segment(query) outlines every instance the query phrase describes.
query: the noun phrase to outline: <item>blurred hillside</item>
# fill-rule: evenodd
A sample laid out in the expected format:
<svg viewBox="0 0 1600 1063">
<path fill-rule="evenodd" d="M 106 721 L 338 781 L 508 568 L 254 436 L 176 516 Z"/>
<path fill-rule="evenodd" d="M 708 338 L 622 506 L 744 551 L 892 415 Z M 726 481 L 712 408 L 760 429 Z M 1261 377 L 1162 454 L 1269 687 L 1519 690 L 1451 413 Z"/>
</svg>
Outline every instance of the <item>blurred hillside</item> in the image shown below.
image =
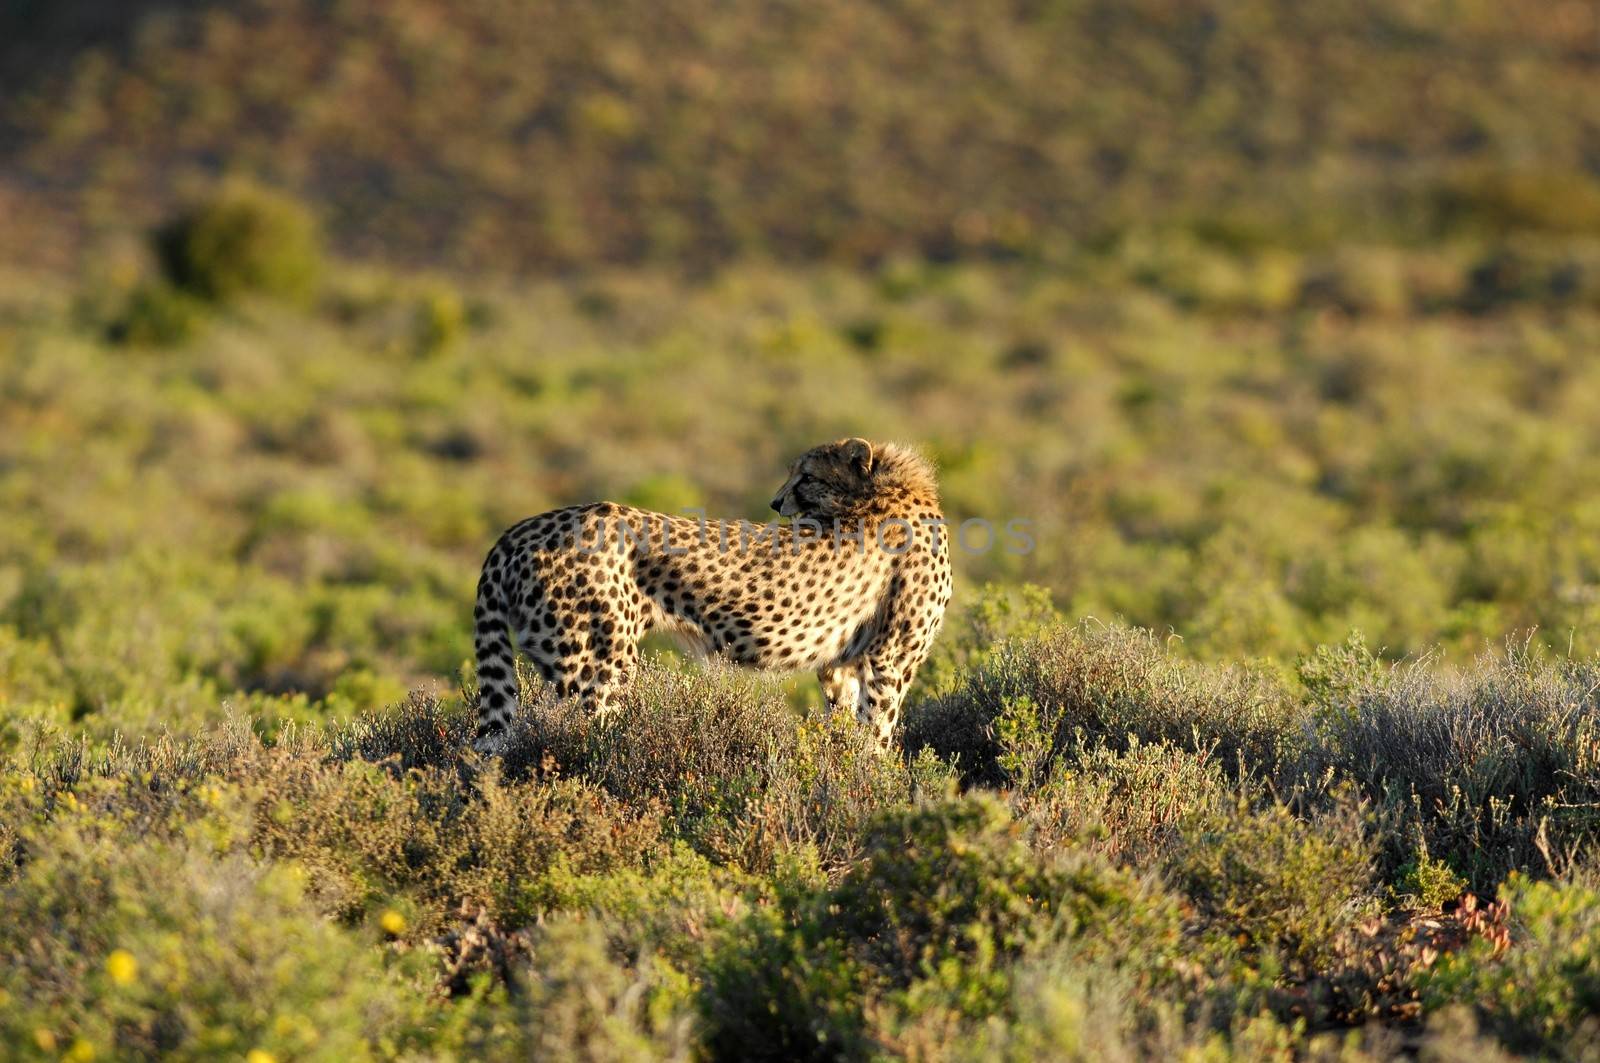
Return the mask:
<svg viewBox="0 0 1600 1063">
<path fill-rule="evenodd" d="M 698 266 L 745 254 L 869 262 L 887 254 L 1051 257 L 1077 242 L 1105 243 L 1135 228 L 1180 229 L 1228 246 L 1316 246 L 1351 237 L 1387 243 L 1517 229 L 1600 230 L 1600 10 L 1584 0 L 1511 5 L 1472 0 L 1366 0 L 1324 5 L 1281 0 L 1026 0 L 982 5 L 844 0 L 727 4 L 715 0 L 515 3 L 504 0 L 252 0 L 230 4 L 141 0 L 22 0 L 0 6 L 0 213 L 10 256 L 67 263 L 88 234 L 150 224 L 198 180 L 243 170 L 322 204 L 340 251 L 429 264 L 524 270 L 654 261 Z"/>
</svg>

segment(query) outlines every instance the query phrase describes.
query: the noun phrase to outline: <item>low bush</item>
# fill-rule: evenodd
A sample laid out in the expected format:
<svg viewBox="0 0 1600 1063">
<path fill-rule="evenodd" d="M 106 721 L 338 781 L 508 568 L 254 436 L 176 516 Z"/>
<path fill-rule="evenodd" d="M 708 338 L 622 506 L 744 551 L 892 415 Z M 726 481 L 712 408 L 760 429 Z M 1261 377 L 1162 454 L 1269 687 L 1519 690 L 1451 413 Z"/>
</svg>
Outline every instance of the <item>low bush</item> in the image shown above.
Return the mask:
<svg viewBox="0 0 1600 1063">
<path fill-rule="evenodd" d="M 998 1013 L 1008 997 L 1012 964 L 1048 944 L 1070 945 L 1083 961 L 1116 967 L 1125 959 L 1146 984 L 1168 978 L 1181 927 L 1176 905 L 1140 879 L 1089 857 L 1043 861 L 1026 846 L 1020 826 L 991 798 L 968 798 L 935 802 L 882 816 L 867 831 L 864 858 L 834 888 L 790 894 L 777 909 L 758 911 L 711 962 L 704 1005 L 712 1051 L 747 1058 L 859 1058 L 871 1054 L 890 1031 L 935 1010 L 970 1021 Z"/>
<path fill-rule="evenodd" d="M 1434 200 L 1441 225 L 1453 228 L 1500 234 L 1522 230 L 1542 230 L 1564 232 L 1600 232 L 1600 182 L 1587 170 L 1544 167 L 1509 169 L 1484 169 L 1458 174 L 1440 184 Z"/>
<path fill-rule="evenodd" d="M 915 695 L 933 696 L 958 687 L 966 674 L 978 666 L 988 662 L 1007 640 L 1035 638 L 1065 621 L 1045 588 L 1029 585 L 1017 588 L 986 584 L 968 607 L 946 619 L 946 624 L 913 688 L 913 700 L 922 700 Z"/>
<path fill-rule="evenodd" d="M 1475 1010 L 1484 1028 L 1498 1035 L 1510 1049 L 1552 1059 L 1591 1060 L 1597 1058 L 1595 1038 L 1600 1028 L 1600 892 L 1580 884 L 1535 881 L 1513 875 L 1501 890 L 1500 901 L 1509 907 L 1512 928 L 1509 938 L 1491 934 L 1477 934 L 1462 951 L 1446 955 L 1420 978 L 1423 997 L 1432 1008 L 1454 1003 Z"/>
<path fill-rule="evenodd" d="M 301 300 L 311 294 L 322 268 L 320 232 L 311 209 L 288 195 L 249 183 L 228 183 L 181 212 L 156 233 L 156 251 L 167 275 L 178 288 L 210 301 L 223 302 L 254 293 Z"/>
<path fill-rule="evenodd" d="M 196 1059 L 266 1053 L 274 1057 L 362 1058 L 400 1051 L 423 1033 L 428 1001 L 416 988 L 414 964 L 394 968 L 363 931 L 333 925 L 306 900 L 303 875 L 292 865 L 258 865 L 242 851 L 219 852 L 202 819 L 189 822 L 182 837 L 134 839 L 123 822 L 63 796 L 52 818 L 23 835 L 27 858 L 19 871 L 0 883 L 0 1035 L 13 1059 L 153 1058 Z M 219 824 L 224 837 L 235 828 Z"/>
<path fill-rule="evenodd" d="M 1439 909 L 1460 897 L 1469 883 L 1455 872 L 1446 862 L 1432 858 L 1424 851 L 1419 851 L 1414 859 L 1397 870 L 1392 891 L 1400 904 L 1408 908 L 1427 911 Z"/>
<path fill-rule="evenodd" d="M 711 666 L 686 672 L 645 663 L 616 720 L 596 723 L 576 703 L 542 700 L 525 715 L 506 756 L 510 770 L 552 770 L 588 782 L 632 806 L 648 804 L 659 809 L 675 834 L 710 856 L 742 868 L 769 870 L 784 849 L 810 845 L 825 865 L 838 868 L 855 856 L 861 824 L 880 810 L 908 797 L 912 779 L 900 764 L 871 753 L 851 719 L 805 718 L 790 707 L 769 681 L 728 667 Z M 538 681 L 525 675 L 525 689 L 536 689 Z"/>
<path fill-rule="evenodd" d="M 1243 804 L 1220 814 L 1200 814 L 1184 825 L 1182 844 L 1166 863 L 1172 881 L 1197 903 L 1207 925 L 1234 939 L 1246 953 L 1265 965 L 1303 976 L 1332 964 L 1341 940 L 1362 918 L 1379 910 L 1372 883 L 1373 863 L 1371 847 L 1352 808 L 1303 821 L 1284 805 L 1275 804 L 1256 811 Z"/>
<path fill-rule="evenodd" d="M 176 346 L 194 337 L 203 323 L 205 310 L 203 304 L 182 290 L 163 282 L 148 282 L 136 286 L 128 295 L 124 304 L 107 325 L 107 336 L 112 342 L 134 346 Z"/>
<path fill-rule="evenodd" d="M 1157 867 L 1178 839 L 1182 826 L 1208 814 L 1225 811 L 1253 787 L 1227 778 L 1209 749 L 1193 750 L 1169 743 L 1143 743 L 1131 738 L 1126 749 L 1119 750 L 1075 736 L 1074 742 L 1057 761 L 1049 778 L 1037 786 L 1013 794 L 1019 817 L 1030 826 L 1036 848 L 1077 847 L 1095 851 L 1120 866 Z"/>
<path fill-rule="evenodd" d="M 1398 869 L 1412 860 L 1418 840 L 1433 858 L 1445 861 L 1477 891 L 1489 892 L 1514 869 L 1563 872 L 1594 833 L 1600 797 L 1600 776 L 1596 776 L 1596 691 L 1600 689 L 1600 669 L 1592 662 L 1543 663 L 1524 648 L 1482 658 L 1476 670 L 1451 675 L 1416 665 L 1392 670 L 1350 662 L 1333 688 L 1320 691 L 1313 706 L 1319 738 L 1300 775 L 1309 780 L 1331 773 L 1354 783 L 1375 811 L 1387 869 Z"/>
<path fill-rule="evenodd" d="M 1474 908 L 1457 867 L 1477 843 L 1416 797 L 1362 788 L 1388 769 L 1405 779 L 1403 750 L 1365 744 L 1374 707 L 1458 689 L 1379 662 L 1354 641 L 1315 654 L 1280 688 L 1287 740 L 1273 773 L 1229 769 L 1220 752 L 1239 706 L 1196 704 L 1231 687 L 1198 665 L 1137 656 L 1123 687 L 1102 655 L 1095 702 L 1058 679 L 1004 699 L 988 725 L 1002 793 L 954 795 L 958 774 L 926 744 L 908 762 L 870 754 L 853 722 L 797 711 L 769 681 L 742 673 L 647 665 L 617 720 L 597 725 L 572 706 L 540 698 L 518 719 L 503 763 L 470 753 L 471 716 L 460 704 L 418 694 L 399 709 L 330 725 L 280 724 L 268 741 L 239 718 L 189 737 L 97 745 L 37 728 L 23 730 L 0 787 L 1 1032 L 25 1054 L 197 1055 L 209 1051 L 317 1054 L 612 1058 L 1145 1058 L 1161 1055 L 1391 1059 L 1405 1046 L 1496 1053 L 1494 1038 L 1525 1051 L 1572 1054 L 1556 1033 L 1596 1004 L 1585 966 L 1594 897 L 1577 881 L 1536 888 L 1514 877 L 1500 906 Z M 1164 738 L 1147 710 L 1107 694 L 1161 698 L 1211 727 L 1209 740 Z M 1016 659 L 1085 635 L 1071 628 L 1007 646 L 956 689 L 960 696 Z M 1546 827 L 1527 844 L 1587 874 L 1574 827 Z M 1520 662 L 1522 681 L 1553 696 L 1582 673 Z M 1404 1045 L 1375 1028 L 1343 1040 L 1339 1029 L 1376 1020 L 1412 1031 Z M 182 979 L 173 928 L 195 919 L 209 929 L 184 945 Z M 329 976 L 297 974 L 325 949 L 339 957 Z M 1069 707 L 1079 722 L 1062 740 L 1047 706 Z M 1385 833 L 1398 822 L 1410 833 L 1404 861 L 1387 863 L 1401 843 Z M 1084 707 L 1095 707 L 1134 727 L 1118 733 Z M 1479 674 L 1507 697 L 1511 675 Z M 1083 648 L 1054 660 L 1097 661 Z M 1376 759 L 1353 772 L 1355 750 Z M 260 1002 L 245 1013 L 230 993 Z"/>
<path fill-rule="evenodd" d="M 997 785 L 1017 782 L 1021 764 L 1003 767 L 1001 726 L 1026 700 L 1036 738 L 1025 771 L 1044 779 L 1052 762 L 1070 748 L 1083 748 L 1079 737 L 1123 748 L 1133 739 L 1210 750 L 1226 771 L 1248 770 L 1269 773 L 1298 756 L 1297 707 L 1274 675 L 1232 667 L 1198 668 L 1166 651 L 1150 632 L 1086 625 L 1053 627 L 1038 638 L 1005 643 L 959 687 L 907 713 L 906 746 L 913 753 L 925 746 L 958 766 L 967 782 Z"/>
<path fill-rule="evenodd" d="M 592 921 L 561 918 L 540 929 L 529 941 L 531 959 L 514 972 L 514 991 L 507 1004 L 488 1013 L 491 1022 L 480 1019 L 471 1026 L 465 1043 L 473 1057 L 498 1060 L 553 1059 L 590 1061 L 651 1060 L 687 1061 L 696 1058 L 696 1019 L 689 982 L 683 975 L 650 955 L 633 962 L 615 958 L 600 927 Z"/>
<path fill-rule="evenodd" d="M 639 866 L 665 853 L 661 823 L 648 802 L 635 808 L 576 778 L 502 780 L 496 768 L 474 772 L 459 761 L 450 766 L 402 767 L 398 756 L 377 761 L 344 758 L 325 732 L 286 727 L 269 746 L 237 722 L 194 742 L 161 741 L 89 756 L 80 745 L 56 748 L 19 779 L 38 789 L 43 801 L 85 803 L 135 830 L 179 833 L 212 792 L 226 792 L 239 804 L 239 841 L 264 860 L 294 861 L 308 896 L 322 912 L 352 923 L 366 919 L 383 904 L 400 899 L 409 907 L 407 938 L 420 939 L 452 923 L 464 913 L 518 926 L 543 914 L 555 889 L 546 881 Z"/>
<path fill-rule="evenodd" d="M 443 353 L 455 345 L 466 332 L 468 324 L 466 307 L 459 293 L 449 287 L 437 287 L 417 298 L 412 315 L 412 333 L 414 350 L 418 357 L 432 357 Z"/>
<path fill-rule="evenodd" d="M 274 766 L 255 794 L 263 815 L 257 822 L 256 841 L 268 855 L 293 858 L 308 870 L 326 908 L 351 919 L 384 898 L 401 893 L 416 905 L 415 933 L 435 932 L 462 912 L 485 912 L 494 920 L 516 927 L 539 916 L 547 907 L 546 875 L 599 872 L 642 862 L 659 852 L 660 823 L 647 812 L 635 812 L 582 781 L 558 779 L 502 783 L 492 771 L 466 780 L 453 771 L 425 770 L 398 776 L 361 760 L 343 763 L 274 757 Z"/>
</svg>

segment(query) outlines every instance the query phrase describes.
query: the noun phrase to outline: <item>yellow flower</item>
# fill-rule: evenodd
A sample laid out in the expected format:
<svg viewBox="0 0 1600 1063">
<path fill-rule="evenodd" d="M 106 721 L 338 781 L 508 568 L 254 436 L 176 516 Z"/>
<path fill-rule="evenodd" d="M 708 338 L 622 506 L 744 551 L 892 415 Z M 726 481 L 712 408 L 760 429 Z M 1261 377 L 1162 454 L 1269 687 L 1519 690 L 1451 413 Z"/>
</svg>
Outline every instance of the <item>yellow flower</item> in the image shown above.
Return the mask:
<svg viewBox="0 0 1600 1063">
<path fill-rule="evenodd" d="M 247 1054 L 246 1059 L 246 1063 L 277 1063 L 276 1057 L 271 1053 L 259 1048 L 253 1048 Z"/>
<path fill-rule="evenodd" d="M 125 949 L 116 949 L 108 956 L 106 962 L 106 969 L 113 982 L 120 986 L 130 985 L 136 980 L 138 972 L 138 963 L 134 956 Z"/>
<path fill-rule="evenodd" d="M 398 936 L 406 929 L 407 923 L 403 915 L 394 909 L 387 909 L 379 916 L 379 923 L 383 930 L 392 936 Z"/>
<path fill-rule="evenodd" d="M 90 1063 L 95 1057 L 96 1053 L 92 1043 L 80 1037 L 74 1041 L 67 1054 L 67 1058 L 75 1063 Z"/>
<path fill-rule="evenodd" d="M 34 1033 L 34 1040 L 39 1049 L 44 1052 L 54 1052 L 57 1042 L 53 1032 L 45 1028 L 35 1028 Z"/>
</svg>

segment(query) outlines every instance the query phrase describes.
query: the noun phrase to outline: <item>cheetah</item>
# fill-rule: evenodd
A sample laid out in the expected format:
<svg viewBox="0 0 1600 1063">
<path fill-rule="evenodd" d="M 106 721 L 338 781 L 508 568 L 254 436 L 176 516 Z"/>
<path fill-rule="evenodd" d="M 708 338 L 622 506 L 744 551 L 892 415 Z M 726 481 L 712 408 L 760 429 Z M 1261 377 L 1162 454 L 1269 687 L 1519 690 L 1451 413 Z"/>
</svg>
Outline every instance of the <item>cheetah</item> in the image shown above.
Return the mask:
<svg viewBox="0 0 1600 1063">
<path fill-rule="evenodd" d="M 782 672 L 816 670 L 830 710 L 854 713 L 877 751 L 888 752 L 906 691 L 931 647 L 952 592 L 949 541 L 931 465 L 909 447 L 851 438 L 813 448 L 795 460 L 770 505 L 783 518 L 767 524 L 666 515 L 608 502 L 559 509 L 524 520 L 506 531 L 488 553 L 479 582 L 474 613 L 478 690 L 477 751 L 494 755 L 503 749 L 508 723 L 521 698 L 513 654 L 519 646 L 559 696 L 576 698 L 599 717 L 614 711 L 638 664 L 638 640 L 650 629 L 668 629 L 697 652 L 720 655 L 742 665 Z"/>
</svg>

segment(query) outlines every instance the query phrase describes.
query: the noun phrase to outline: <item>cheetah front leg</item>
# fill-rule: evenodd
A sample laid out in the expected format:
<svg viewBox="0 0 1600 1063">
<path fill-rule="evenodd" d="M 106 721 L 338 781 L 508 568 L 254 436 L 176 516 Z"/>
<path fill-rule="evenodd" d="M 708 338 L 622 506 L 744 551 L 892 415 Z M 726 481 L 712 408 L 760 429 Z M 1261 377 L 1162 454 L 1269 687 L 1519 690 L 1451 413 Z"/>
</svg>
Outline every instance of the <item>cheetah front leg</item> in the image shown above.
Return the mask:
<svg viewBox="0 0 1600 1063">
<path fill-rule="evenodd" d="M 914 667 L 907 669 L 901 661 L 869 657 L 861 663 L 861 693 L 856 717 L 868 730 L 869 738 L 875 751 L 886 756 L 891 750 L 902 703 L 915 671 Z"/>
</svg>

